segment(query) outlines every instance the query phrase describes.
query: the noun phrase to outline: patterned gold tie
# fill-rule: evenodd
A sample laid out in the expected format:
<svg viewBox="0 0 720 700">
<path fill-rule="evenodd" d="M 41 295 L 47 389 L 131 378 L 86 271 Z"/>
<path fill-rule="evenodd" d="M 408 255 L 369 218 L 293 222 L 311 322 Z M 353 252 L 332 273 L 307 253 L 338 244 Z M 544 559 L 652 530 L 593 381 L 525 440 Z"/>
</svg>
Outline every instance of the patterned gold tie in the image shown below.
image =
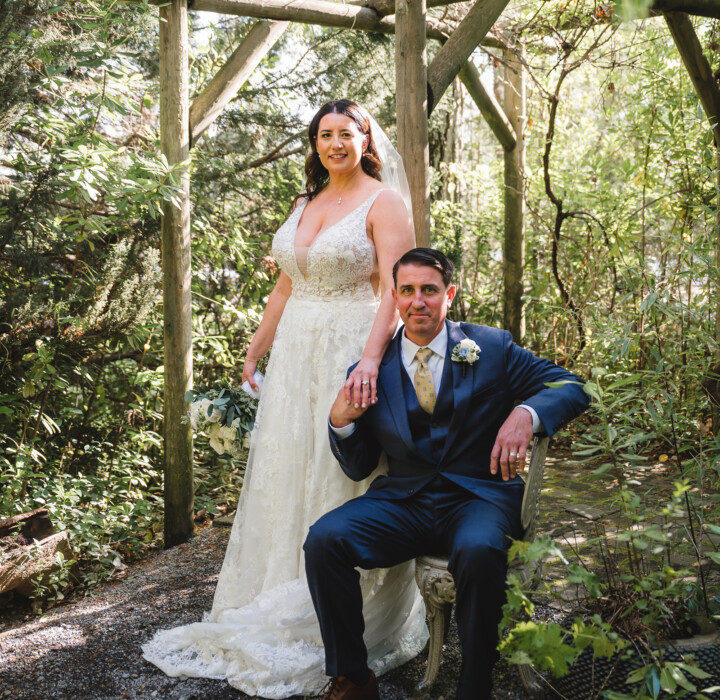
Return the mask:
<svg viewBox="0 0 720 700">
<path fill-rule="evenodd" d="M 434 352 L 429 348 L 421 348 L 417 350 L 415 357 L 418 363 L 414 378 L 414 385 L 417 397 L 421 407 L 428 413 L 432 415 L 436 401 L 436 396 L 433 377 L 427 363 Z"/>
</svg>

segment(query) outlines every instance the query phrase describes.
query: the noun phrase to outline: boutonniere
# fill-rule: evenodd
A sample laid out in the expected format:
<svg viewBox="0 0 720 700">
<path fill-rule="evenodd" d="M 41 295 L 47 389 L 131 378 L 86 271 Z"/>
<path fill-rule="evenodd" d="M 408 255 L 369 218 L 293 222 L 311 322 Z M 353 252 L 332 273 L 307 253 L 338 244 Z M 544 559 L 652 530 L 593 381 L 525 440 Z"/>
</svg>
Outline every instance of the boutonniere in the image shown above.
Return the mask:
<svg viewBox="0 0 720 700">
<path fill-rule="evenodd" d="M 451 355 L 451 360 L 454 362 L 462 363 L 462 376 L 465 377 L 467 366 L 475 363 L 479 358 L 481 349 L 472 339 L 466 338 L 454 346 Z"/>
</svg>

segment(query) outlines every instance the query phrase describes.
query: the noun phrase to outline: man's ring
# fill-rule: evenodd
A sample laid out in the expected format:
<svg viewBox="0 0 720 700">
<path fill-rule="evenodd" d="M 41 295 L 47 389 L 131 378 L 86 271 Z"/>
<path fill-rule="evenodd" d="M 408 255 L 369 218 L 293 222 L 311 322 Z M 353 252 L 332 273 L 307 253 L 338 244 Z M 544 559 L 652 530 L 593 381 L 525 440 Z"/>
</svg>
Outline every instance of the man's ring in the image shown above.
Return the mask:
<svg viewBox="0 0 720 700">
<path fill-rule="evenodd" d="M 509 456 L 513 457 L 517 456 L 517 452 L 512 452 L 512 450 L 509 454 Z"/>
<path fill-rule="evenodd" d="M 369 380 L 365 380 L 361 382 L 361 385 L 369 385 L 370 383 L 370 381 Z"/>
</svg>

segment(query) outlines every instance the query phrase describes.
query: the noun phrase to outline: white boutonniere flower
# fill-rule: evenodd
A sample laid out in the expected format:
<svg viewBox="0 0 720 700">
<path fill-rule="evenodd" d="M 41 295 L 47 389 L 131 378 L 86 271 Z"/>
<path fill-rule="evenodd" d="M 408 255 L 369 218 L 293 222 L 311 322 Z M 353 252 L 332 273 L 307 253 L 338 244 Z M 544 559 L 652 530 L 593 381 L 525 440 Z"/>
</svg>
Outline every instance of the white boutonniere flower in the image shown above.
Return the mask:
<svg viewBox="0 0 720 700">
<path fill-rule="evenodd" d="M 479 346 L 470 338 L 466 338 L 454 346 L 451 355 L 451 360 L 454 362 L 462 363 L 462 375 L 465 376 L 467 366 L 475 363 L 479 358 L 481 350 Z"/>
</svg>

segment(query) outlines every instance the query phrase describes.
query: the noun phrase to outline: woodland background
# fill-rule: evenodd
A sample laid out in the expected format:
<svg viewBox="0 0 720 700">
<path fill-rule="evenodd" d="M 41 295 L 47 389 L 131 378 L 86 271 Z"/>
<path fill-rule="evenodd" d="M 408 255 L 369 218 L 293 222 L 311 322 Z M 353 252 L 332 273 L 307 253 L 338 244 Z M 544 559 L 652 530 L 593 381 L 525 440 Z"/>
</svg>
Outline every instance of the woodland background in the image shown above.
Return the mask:
<svg viewBox="0 0 720 700">
<path fill-rule="evenodd" d="M 160 153 L 158 133 L 158 9 L 139 3 L 0 0 L 0 517 L 47 506 L 57 527 L 69 530 L 87 587 L 107 579 L 127 562 L 162 543 L 162 329 L 160 203 L 175 196 L 177 180 Z M 703 385 L 718 357 L 717 182 L 711 132 L 664 22 L 657 18 L 617 18 L 614 6 L 585 0 L 533 0 L 512 3 L 502 19 L 525 44 L 528 59 L 526 312 L 528 348 L 593 380 L 599 400 L 564 442 L 582 458 L 595 459 L 599 479 L 615 479 L 625 469 L 658 457 L 709 497 L 699 519 L 717 515 L 720 454 L 712 422 L 713 408 Z M 302 184 L 306 124 L 314 109 L 329 99 L 347 97 L 363 103 L 394 140 L 394 38 L 294 24 L 192 153 L 194 363 L 196 386 L 224 377 L 239 384 L 243 355 L 278 272 L 269 245 Z M 457 80 L 431 117 L 432 241 L 457 263 L 459 289 L 453 317 L 498 326 L 502 324 L 503 151 Z M 251 20 L 192 14 L 191 94 L 198 93 L 250 28 Z M 217 455 L 199 438 L 195 446 L 196 510 L 212 515 L 235 507 L 244 460 Z M 692 19 L 712 67 L 717 69 L 720 32 L 717 20 Z M 500 53 L 487 49 L 474 55 L 487 82 L 502 92 Z M 431 11 L 454 21 L 468 10 L 463 3 Z M 560 237 L 553 237 L 558 209 L 549 192 L 564 203 Z M 63 580 L 53 594 L 63 596 Z"/>
</svg>

